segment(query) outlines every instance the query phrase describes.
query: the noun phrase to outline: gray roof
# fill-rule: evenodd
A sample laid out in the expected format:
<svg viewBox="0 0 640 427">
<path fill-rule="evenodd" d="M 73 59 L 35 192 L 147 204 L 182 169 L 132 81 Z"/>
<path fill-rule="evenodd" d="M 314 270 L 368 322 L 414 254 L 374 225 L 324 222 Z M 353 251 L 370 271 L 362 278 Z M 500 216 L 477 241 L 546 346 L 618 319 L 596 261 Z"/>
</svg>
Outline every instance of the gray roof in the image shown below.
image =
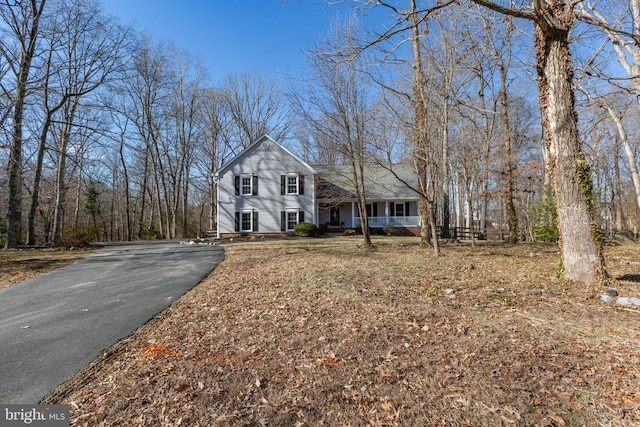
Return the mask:
<svg viewBox="0 0 640 427">
<path fill-rule="evenodd" d="M 368 163 L 365 167 L 364 180 L 365 192 L 367 200 L 417 200 L 417 193 L 410 187 L 417 188 L 417 174 L 412 164 L 396 164 L 389 167 Z M 334 165 L 332 166 L 314 166 L 318 173 L 318 190 L 317 195 L 318 199 L 339 201 L 353 200 L 356 196 L 351 165 Z"/>
</svg>

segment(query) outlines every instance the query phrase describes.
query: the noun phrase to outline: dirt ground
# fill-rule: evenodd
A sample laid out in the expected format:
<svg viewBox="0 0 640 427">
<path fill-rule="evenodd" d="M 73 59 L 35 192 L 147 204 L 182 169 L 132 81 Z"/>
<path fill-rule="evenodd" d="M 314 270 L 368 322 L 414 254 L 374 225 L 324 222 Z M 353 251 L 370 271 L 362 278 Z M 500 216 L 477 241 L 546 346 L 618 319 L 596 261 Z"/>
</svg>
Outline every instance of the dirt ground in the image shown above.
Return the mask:
<svg viewBox="0 0 640 427">
<path fill-rule="evenodd" d="M 226 259 L 209 277 L 132 336 L 104 351 L 100 357 L 44 401 L 70 404 L 72 426 L 318 426 L 636 426 L 640 425 L 640 309 L 601 301 L 598 295 L 615 288 L 621 296 L 640 297 L 640 245 L 607 247 L 607 266 L 614 279 L 605 287 L 584 288 L 553 277 L 560 258 L 557 245 L 499 244 L 478 246 L 445 245 L 439 258 L 410 238 L 376 238 L 374 250 L 362 250 L 359 237 L 237 243 L 225 245 Z"/>
</svg>

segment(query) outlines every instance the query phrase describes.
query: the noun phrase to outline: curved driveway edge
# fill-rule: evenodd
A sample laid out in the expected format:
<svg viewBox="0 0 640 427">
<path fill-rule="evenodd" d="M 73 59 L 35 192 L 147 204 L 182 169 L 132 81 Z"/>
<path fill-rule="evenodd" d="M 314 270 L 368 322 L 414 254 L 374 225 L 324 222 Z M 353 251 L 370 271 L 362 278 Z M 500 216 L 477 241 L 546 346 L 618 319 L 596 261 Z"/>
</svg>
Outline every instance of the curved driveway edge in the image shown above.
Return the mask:
<svg viewBox="0 0 640 427">
<path fill-rule="evenodd" d="M 84 259 L 55 271 L 0 290 L 0 403 L 34 404 L 38 402 L 98 356 L 102 350 L 130 335 L 207 276 L 225 258 L 222 247 L 203 245 L 183 245 L 176 241 L 158 241 L 154 242 L 120 244 L 108 246 Z"/>
</svg>

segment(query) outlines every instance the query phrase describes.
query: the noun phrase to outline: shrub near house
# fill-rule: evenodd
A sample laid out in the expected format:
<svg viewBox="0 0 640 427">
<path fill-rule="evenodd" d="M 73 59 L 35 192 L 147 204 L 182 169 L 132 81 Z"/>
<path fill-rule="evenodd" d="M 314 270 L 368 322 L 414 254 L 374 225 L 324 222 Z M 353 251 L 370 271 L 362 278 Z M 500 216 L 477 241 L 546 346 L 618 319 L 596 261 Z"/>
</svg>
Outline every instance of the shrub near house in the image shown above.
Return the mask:
<svg viewBox="0 0 640 427">
<path fill-rule="evenodd" d="M 318 229 L 315 224 L 307 222 L 302 222 L 297 224 L 294 228 L 294 233 L 296 236 L 307 237 L 316 237 L 318 234 Z"/>
</svg>

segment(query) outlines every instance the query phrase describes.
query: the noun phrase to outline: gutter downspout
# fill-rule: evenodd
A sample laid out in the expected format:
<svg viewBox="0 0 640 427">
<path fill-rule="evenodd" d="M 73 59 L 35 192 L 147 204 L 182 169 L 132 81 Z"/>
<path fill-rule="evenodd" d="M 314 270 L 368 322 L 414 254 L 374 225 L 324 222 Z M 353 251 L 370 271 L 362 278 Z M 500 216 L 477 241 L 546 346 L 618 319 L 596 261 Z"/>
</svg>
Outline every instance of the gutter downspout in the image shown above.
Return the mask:
<svg viewBox="0 0 640 427">
<path fill-rule="evenodd" d="M 220 221 L 219 222 L 220 214 L 220 195 L 219 180 L 219 176 L 218 172 L 214 172 L 214 182 L 216 190 L 216 238 L 219 239 L 221 238 Z"/>
</svg>

